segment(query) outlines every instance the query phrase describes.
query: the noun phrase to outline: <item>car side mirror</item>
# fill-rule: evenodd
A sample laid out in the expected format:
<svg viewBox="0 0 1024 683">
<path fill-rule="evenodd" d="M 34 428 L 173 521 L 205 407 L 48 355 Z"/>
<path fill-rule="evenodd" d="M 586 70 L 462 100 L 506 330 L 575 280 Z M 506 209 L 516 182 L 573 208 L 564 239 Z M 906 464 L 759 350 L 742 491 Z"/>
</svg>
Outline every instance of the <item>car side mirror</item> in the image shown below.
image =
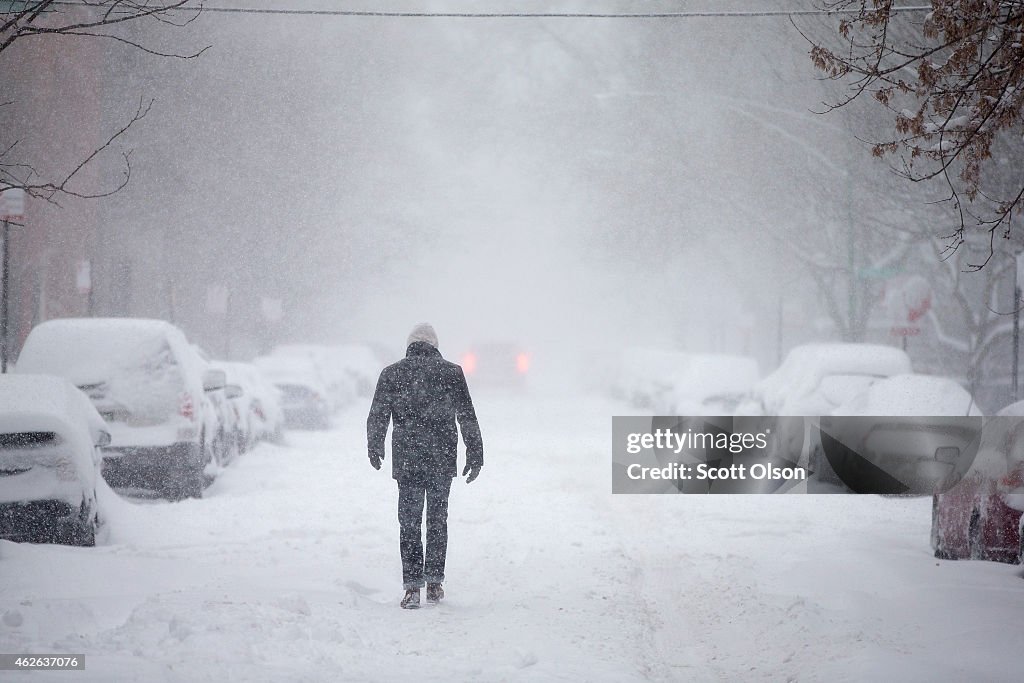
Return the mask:
<svg viewBox="0 0 1024 683">
<path fill-rule="evenodd" d="M 208 392 L 224 389 L 227 383 L 226 374 L 223 370 L 215 369 L 210 369 L 205 372 L 203 376 L 203 391 Z"/>
<path fill-rule="evenodd" d="M 104 447 L 109 446 L 112 440 L 111 434 L 107 431 L 101 430 L 97 432 L 94 440 L 97 447 Z"/>
<path fill-rule="evenodd" d="M 231 399 L 236 399 L 242 397 L 244 393 L 243 389 L 238 385 L 232 384 L 228 384 L 224 387 L 226 398 Z"/>
</svg>

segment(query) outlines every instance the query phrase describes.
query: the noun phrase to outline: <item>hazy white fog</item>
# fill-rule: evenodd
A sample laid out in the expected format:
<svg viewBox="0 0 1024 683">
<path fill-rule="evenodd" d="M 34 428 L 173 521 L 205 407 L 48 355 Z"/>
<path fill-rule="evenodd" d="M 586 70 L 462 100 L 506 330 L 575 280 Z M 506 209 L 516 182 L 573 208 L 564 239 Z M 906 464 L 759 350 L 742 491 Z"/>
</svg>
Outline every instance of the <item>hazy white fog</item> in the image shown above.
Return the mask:
<svg viewBox="0 0 1024 683">
<path fill-rule="evenodd" d="M 411 323 L 432 320 L 450 354 L 477 339 L 510 339 L 535 348 L 612 348 L 622 344 L 675 344 L 688 348 L 753 353 L 767 366 L 776 361 L 779 294 L 805 336 L 836 334 L 820 326 L 820 300 L 795 256 L 836 251 L 836 235 L 866 236 L 879 221 L 900 223 L 926 214 L 849 133 L 856 111 L 824 117 L 812 113 L 829 94 L 806 58 L 808 46 L 785 17 L 656 19 L 455 19 L 206 14 L 188 26 L 137 36 L 160 49 L 184 51 L 213 46 L 198 59 L 181 62 L 118 49 L 103 67 L 103 123 L 109 129 L 126 119 L 140 99 L 155 99 L 151 114 L 129 133 L 134 175 L 128 188 L 98 205 L 102 226 L 94 259 L 96 313 L 170 317 L 209 347 L 245 357 L 276 341 L 374 339 L 400 346 Z M 230 346 L 223 344 L 224 326 L 204 309 L 207 288 L 220 283 L 231 288 Z M 637 5 L 589 2 L 508 4 L 509 8 L 635 10 Z M 760 3 L 642 3 L 649 9 L 752 9 Z M 52 134 L 84 115 L 72 98 L 37 135 Z M 262 298 L 282 299 L 286 318 L 274 325 L 259 315 Z M 497 9 L 497 3 L 437 3 L 435 9 Z M 283 0 L 253 0 L 248 7 L 298 7 Z"/>
</svg>

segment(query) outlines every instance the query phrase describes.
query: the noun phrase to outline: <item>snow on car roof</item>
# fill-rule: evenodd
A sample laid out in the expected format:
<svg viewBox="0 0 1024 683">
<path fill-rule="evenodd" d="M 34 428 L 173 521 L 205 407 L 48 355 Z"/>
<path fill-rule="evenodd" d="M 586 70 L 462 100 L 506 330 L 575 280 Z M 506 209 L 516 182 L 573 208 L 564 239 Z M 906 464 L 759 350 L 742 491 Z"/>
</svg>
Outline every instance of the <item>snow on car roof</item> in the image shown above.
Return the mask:
<svg viewBox="0 0 1024 683">
<path fill-rule="evenodd" d="M 288 383 L 303 384 L 310 386 L 319 390 L 323 390 L 324 383 L 317 366 L 312 360 L 303 356 L 277 355 L 273 356 L 262 356 L 254 359 L 253 364 L 263 373 L 266 378 L 276 384 Z"/>
<path fill-rule="evenodd" d="M 64 378 L 46 375 L 4 374 L 0 376 L 0 433 L 36 431 L 52 431 L 58 433 L 67 440 L 79 442 L 91 446 L 88 429 L 89 410 L 95 412 L 84 396 Z"/>
<path fill-rule="evenodd" d="M 763 398 L 768 409 L 776 408 L 788 398 L 804 395 L 815 390 L 823 377 L 831 375 L 867 375 L 881 377 L 912 373 L 910 357 L 900 348 L 877 344 L 845 343 L 818 343 L 798 346 L 790 350 L 782 364 L 772 373 L 761 381 L 755 389 Z"/>
<path fill-rule="evenodd" d="M 76 384 L 105 380 L 115 367 L 123 367 L 135 361 L 142 361 L 159 352 L 171 332 L 177 329 L 162 320 L 105 318 L 84 319 L 55 319 L 40 324 L 31 331 L 18 362 L 18 372 L 55 374 L 66 377 Z"/>
<path fill-rule="evenodd" d="M 925 375 L 903 374 L 878 381 L 833 411 L 832 415 L 852 416 L 982 416 L 981 412 L 969 393 L 954 380 L 947 377 Z"/>
</svg>

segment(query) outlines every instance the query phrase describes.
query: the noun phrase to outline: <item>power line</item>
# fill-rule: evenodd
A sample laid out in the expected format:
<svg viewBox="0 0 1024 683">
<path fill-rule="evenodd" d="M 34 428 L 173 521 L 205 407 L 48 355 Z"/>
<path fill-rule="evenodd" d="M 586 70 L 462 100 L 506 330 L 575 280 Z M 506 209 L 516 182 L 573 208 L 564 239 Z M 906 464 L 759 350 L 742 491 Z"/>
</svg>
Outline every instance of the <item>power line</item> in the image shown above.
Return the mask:
<svg viewBox="0 0 1024 683">
<path fill-rule="evenodd" d="M 600 12 L 465 12 L 353 10 L 312 10 L 288 8 L 253 8 L 249 7 L 183 6 L 168 9 L 168 11 L 180 11 L 234 14 L 318 16 L 396 18 L 508 19 L 529 18 L 585 19 L 661 19 L 783 17 L 822 15 L 855 14 L 859 9 L 756 10 L 718 11 L 638 12 L 612 13 Z M 892 8 L 897 12 L 931 11 L 932 7 L 926 4 Z M 96 6 L 89 3 L 68 0 L 54 4 L 76 6 Z"/>
</svg>

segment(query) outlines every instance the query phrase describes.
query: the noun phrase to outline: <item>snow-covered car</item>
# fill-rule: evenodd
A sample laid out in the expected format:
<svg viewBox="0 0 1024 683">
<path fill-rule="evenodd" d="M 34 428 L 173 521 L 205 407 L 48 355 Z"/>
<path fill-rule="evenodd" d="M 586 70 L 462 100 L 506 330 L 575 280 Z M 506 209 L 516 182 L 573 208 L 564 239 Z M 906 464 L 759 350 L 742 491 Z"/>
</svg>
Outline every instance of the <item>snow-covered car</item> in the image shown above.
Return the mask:
<svg viewBox="0 0 1024 683">
<path fill-rule="evenodd" d="M 744 414 L 786 416 L 814 416 L 827 415 L 878 380 L 896 375 L 913 373 L 910 358 L 903 350 L 886 345 L 851 343 L 822 343 L 797 346 L 790 350 L 782 364 L 773 372 L 758 383 L 751 394 L 739 408 Z"/>
<path fill-rule="evenodd" d="M 814 471 L 815 463 L 820 456 L 820 440 L 807 417 L 826 416 L 878 380 L 912 372 L 910 358 L 902 349 L 883 345 L 855 343 L 818 343 L 797 346 L 792 349 L 778 368 L 755 385 L 754 390 L 735 407 L 735 414 L 745 416 L 775 416 L 771 446 L 774 456 Z M 809 481 L 809 488 L 830 477 L 826 472 L 824 477 L 814 476 Z"/>
<path fill-rule="evenodd" d="M 239 415 L 240 427 L 240 448 L 243 452 L 263 440 L 280 440 L 284 422 L 280 404 L 280 391 L 263 376 L 258 368 L 249 363 L 221 361 L 216 361 L 213 366 L 226 372 L 227 388 L 237 387 L 239 391 L 229 391 L 228 394 Z"/>
<path fill-rule="evenodd" d="M 946 559 L 978 559 L 1024 564 L 1024 442 L 1024 400 L 1006 407 L 987 420 L 982 433 L 981 445 L 970 469 L 960 482 L 948 491 L 933 497 L 931 543 L 936 557 Z"/>
<path fill-rule="evenodd" d="M 86 394 L 106 422 L 112 441 L 104 450 L 103 475 L 112 486 L 158 490 L 173 499 L 199 496 L 207 480 L 204 470 L 214 457 L 214 440 L 220 428 L 217 412 L 207 394 L 224 389 L 224 373 L 210 369 L 178 328 L 166 321 L 123 318 L 97 319 L 58 319 L 41 323 L 30 332 L 19 357 L 18 372 L 49 374 L 65 377 Z"/>
<path fill-rule="evenodd" d="M 284 416 L 285 426 L 289 428 L 318 429 L 329 428 L 332 406 L 328 398 L 328 390 L 320 378 L 317 366 L 308 359 L 301 356 L 274 355 L 259 357 L 253 362 L 279 392 L 281 409 Z"/>
<path fill-rule="evenodd" d="M 365 344 L 351 343 L 331 347 L 331 356 L 334 362 L 348 377 L 358 397 L 367 398 L 372 396 L 379 375 L 384 366 L 371 346 Z"/>
<path fill-rule="evenodd" d="M 335 348 L 330 346 L 315 344 L 286 344 L 275 347 L 268 358 L 278 358 L 283 362 L 299 360 L 309 365 L 316 380 L 321 385 L 323 397 L 329 402 L 332 412 L 348 406 L 357 396 L 357 380 L 347 370 Z"/>
<path fill-rule="evenodd" d="M 0 538 L 17 541 L 48 542 L 88 546 L 94 545 L 98 519 L 96 487 L 100 475 L 101 447 L 109 442 L 110 436 L 102 419 L 86 397 L 64 378 L 41 375 L 0 375 Z"/>
<path fill-rule="evenodd" d="M 818 475 L 817 480 L 843 485 L 857 493 L 930 495 L 950 488 L 964 476 L 977 453 L 982 431 L 982 414 L 971 395 L 951 377 L 906 374 L 878 380 L 818 421 L 820 446 L 812 453 L 811 466 Z"/>
<path fill-rule="evenodd" d="M 483 387 L 503 389 L 522 389 L 525 385 L 530 368 L 531 356 L 520 346 L 512 342 L 497 341 L 473 344 L 460 358 L 460 364 L 471 388 Z"/>
<path fill-rule="evenodd" d="M 192 346 L 207 365 L 206 371 L 207 377 L 216 378 L 215 383 L 221 386 L 221 389 L 207 391 L 206 395 L 213 407 L 217 418 L 217 428 L 212 439 L 214 460 L 220 466 L 226 466 L 241 454 L 245 449 L 245 443 L 243 416 L 237 401 L 242 394 L 242 388 L 236 383 L 229 382 L 226 371 L 199 346 Z"/>
<path fill-rule="evenodd" d="M 671 374 L 674 368 L 686 367 L 688 354 L 682 351 L 648 347 L 629 347 L 619 353 L 619 362 L 611 390 L 613 397 L 627 402 L 635 408 L 654 410 L 656 406 L 664 405 L 674 388 Z"/>
<path fill-rule="evenodd" d="M 760 376 L 757 360 L 746 356 L 723 354 L 688 354 L 681 366 L 669 370 L 666 374 L 671 386 L 666 395 L 663 404 L 653 406 L 655 413 L 669 415 L 690 415 L 699 416 L 732 415 L 743 398 L 750 393 Z"/>
</svg>

